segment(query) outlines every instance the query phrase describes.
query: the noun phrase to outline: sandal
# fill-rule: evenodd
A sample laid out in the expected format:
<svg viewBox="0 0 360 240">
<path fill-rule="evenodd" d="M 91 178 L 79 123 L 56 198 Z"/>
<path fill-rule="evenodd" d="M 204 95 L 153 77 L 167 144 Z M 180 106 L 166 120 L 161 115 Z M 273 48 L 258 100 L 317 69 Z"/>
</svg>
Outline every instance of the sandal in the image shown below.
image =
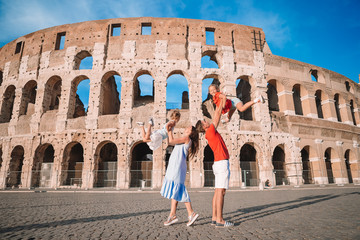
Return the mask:
<svg viewBox="0 0 360 240">
<path fill-rule="evenodd" d="M 199 216 L 199 214 L 198 214 L 194 212 L 193 212 L 191 216 L 188 216 L 189 222 L 188 221 L 187 226 L 191 226 Z"/>
<path fill-rule="evenodd" d="M 225 223 L 224 224 L 218 223 L 216 223 L 216 227 L 230 227 L 234 226 L 234 223 L 233 223 L 229 221 L 225 221 Z"/>
<path fill-rule="evenodd" d="M 211 223 L 211 225 L 216 225 L 216 220 L 212 220 Z"/>
<path fill-rule="evenodd" d="M 166 222 L 164 222 L 164 226 L 169 226 L 177 222 L 178 222 L 178 220 L 176 216 L 169 216 Z"/>
</svg>

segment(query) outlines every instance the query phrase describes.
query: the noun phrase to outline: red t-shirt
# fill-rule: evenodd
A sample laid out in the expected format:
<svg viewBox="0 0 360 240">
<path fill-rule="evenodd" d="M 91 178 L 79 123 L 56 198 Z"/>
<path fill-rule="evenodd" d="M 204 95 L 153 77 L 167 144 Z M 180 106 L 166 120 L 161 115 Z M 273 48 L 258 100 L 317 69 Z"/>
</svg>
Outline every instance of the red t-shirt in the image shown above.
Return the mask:
<svg viewBox="0 0 360 240">
<path fill-rule="evenodd" d="M 222 114 L 224 114 L 228 112 L 232 106 L 232 104 L 231 100 L 227 99 L 226 98 L 225 106 L 222 110 Z M 216 92 L 214 96 L 213 97 L 213 101 L 215 105 L 219 107 L 219 105 L 221 101 L 219 97 L 219 94 L 220 96 L 221 92 Z"/>
<path fill-rule="evenodd" d="M 223 139 L 219 133 L 218 133 L 213 124 L 211 124 L 209 128 L 206 130 L 205 137 L 207 139 L 208 143 L 214 154 L 214 161 L 227 160 L 229 159 L 229 155 L 228 150 L 225 144 Z"/>
</svg>

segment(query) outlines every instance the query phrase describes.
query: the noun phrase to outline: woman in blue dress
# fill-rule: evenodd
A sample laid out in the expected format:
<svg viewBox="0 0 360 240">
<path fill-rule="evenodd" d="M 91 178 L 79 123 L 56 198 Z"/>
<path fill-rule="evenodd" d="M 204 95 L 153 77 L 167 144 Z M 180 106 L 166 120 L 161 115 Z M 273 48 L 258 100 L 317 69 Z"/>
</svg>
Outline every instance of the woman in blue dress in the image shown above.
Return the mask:
<svg viewBox="0 0 360 240">
<path fill-rule="evenodd" d="M 173 137 L 173 131 L 171 127 L 167 127 L 169 144 L 175 146 L 170 156 L 169 162 L 164 180 L 163 181 L 161 192 L 160 192 L 162 196 L 166 198 L 171 199 L 171 210 L 168 218 L 164 225 L 167 226 L 177 222 L 178 220 L 176 216 L 176 210 L 178 202 L 184 202 L 188 213 L 188 220 L 187 226 L 192 225 L 199 215 L 193 211 L 191 204 L 190 198 L 185 186 L 185 181 L 187 169 L 186 161 L 187 157 L 191 158 L 195 155 L 199 147 L 199 137 L 198 133 L 195 128 L 196 127 L 191 126 L 187 127 L 182 137 L 176 138 Z"/>
</svg>

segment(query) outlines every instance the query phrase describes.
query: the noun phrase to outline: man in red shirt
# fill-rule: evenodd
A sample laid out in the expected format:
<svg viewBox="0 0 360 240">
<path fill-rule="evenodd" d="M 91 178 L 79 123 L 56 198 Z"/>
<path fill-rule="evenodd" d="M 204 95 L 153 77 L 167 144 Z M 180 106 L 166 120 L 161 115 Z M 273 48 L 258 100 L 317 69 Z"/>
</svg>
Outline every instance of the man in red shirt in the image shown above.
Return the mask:
<svg viewBox="0 0 360 240">
<path fill-rule="evenodd" d="M 214 154 L 214 159 L 213 170 L 215 177 L 215 190 L 212 205 L 213 210 L 212 215 L 212 223 L 218 227 L 230 227 L 234 225 L 232 222 L 226 221 L 223 218 L 223 212 L 224 198 L 226 190 L 229 186 L 230 171 L 229 166 L 229 155 L 228 150 L 225 144 L 223 139 L 216 129 L 219 124 L 222 110 L 225 104 L 225 99 L 222 99 L 220 104 L 216 108 L 213 118 L 213 120 L 211 124 L 203 120 L 199 120 L 196 125 L 196 129 L 200 132 L 205 132 L 205 138 L 207 139 L 208 143 Z"/>
</svg>

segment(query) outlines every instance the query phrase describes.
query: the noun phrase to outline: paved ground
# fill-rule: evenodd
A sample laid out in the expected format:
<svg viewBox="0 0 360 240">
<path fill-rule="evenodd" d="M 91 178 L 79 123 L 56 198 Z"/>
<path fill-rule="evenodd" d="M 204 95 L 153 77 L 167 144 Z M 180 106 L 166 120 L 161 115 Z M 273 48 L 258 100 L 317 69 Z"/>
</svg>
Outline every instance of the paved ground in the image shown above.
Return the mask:
<svg viewBox="0 0 360 240">
<path fill-rule="evenodd" d="M 226 219 L 230 219 L 237 225 L 230 229 L 220 229 L 210 225 L 211 215 L 211 202 L 212 194 L 211 190 L 206 192 L 190 191 L 194 209 L 200 214 L 199 220 L 191 227 L 186 227 L 187 214 L 183 204 L 179 205 L 178 216 L 180 220 L 177 224 L 167 227 L 162 225 L 169 212 L 169 200 L 162 198 L 157 192 L 112 192 L 108 193 L 94 192 L 90 193 L 82 192 L 48 192 L 44 193 L 22 192 L 15 193 L 0 191 L 0 239 L 360 239 L 360 186 L 344 186 L 346 187 L 300 188 L 275 189 L 260 191 L 227 191 L 224 210 Z"/>
</svg>

